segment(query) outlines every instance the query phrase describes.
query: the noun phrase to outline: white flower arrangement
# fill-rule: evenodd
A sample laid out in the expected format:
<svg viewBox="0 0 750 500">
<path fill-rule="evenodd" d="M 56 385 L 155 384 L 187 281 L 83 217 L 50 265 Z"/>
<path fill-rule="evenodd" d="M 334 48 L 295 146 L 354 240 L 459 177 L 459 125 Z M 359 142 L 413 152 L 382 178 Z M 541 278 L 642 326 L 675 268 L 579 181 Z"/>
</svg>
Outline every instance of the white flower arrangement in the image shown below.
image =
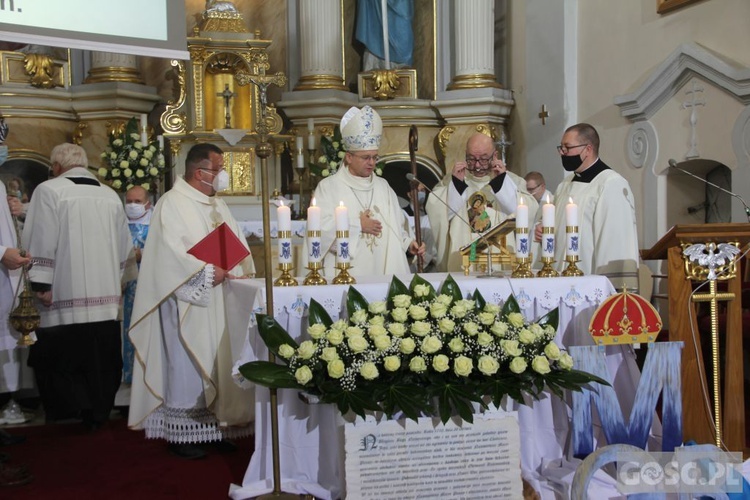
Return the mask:
<svg viewBox="0 0 750 500">
<path fill-rule="evenodd" d="M 318 157 L 316 162 L 309 162 L 310 172 L 315 176 L 323 178 L 335 174 L 346 154 L 346 149 L 342 139 L 339 126 L 334 127 L 333 136 L 321 135 L 320 147 L 322 155 Z M 382 170 L 384 166 L 384 162 L 378 162 L 375 169 L 375 174 L 382 177 Z"/>
<path fill-rule="evenodd" d="M 149 191 L 156 189 L 157 182 L 161 177 L 166 168 L 164 156 L 157 141 L 153 141 L 149 144 L 143 144 L 139 133 L 136 118 L 131 118 L 125 126 L 121 135 L 110 135 L 109 147 L 100 154 L 104 166 L 98 169 L 98 175 L 114 189 L 120 192 L 125 192 L 134 186 L 140 186 Z"/>
<path fill-rule="evenodd" d="M 321 305 L 312 299 L 309 309 L 309 339 L 297 344 L 270 316 L 258 315 L 259 330 L 266 345 L 285 365 L 259 361 L 244 364 L 240 369 L 244 377 L 261 385 L 278 388 L 295 388 L 317 396 L 323 402 L 336 404 L 342 413 L 351 410 L 362 416 L 367 411 L 383 411 L 389 416 L 399 411 L 412 420 L 433 413 L 433 398 L 437 398 L 439 416 L 444 423 L 456 412 L 466 421 L 472 421 L 472 401 L 487 407 L 489 400 L 497 406 L 506 394 L 521 402 L 525 393 L 537 398 L 545 388 L 562 398 L 565 389 L 578 390 L 589 382 L 607 383 L 589 373 L 573 370 L 574 360 L 554 342 L 558 319 L 557 308 L 536 322 L 526 322 L 513 295 L 503 305 L 486 303 L 478 292 L 467 300 L 449 275 L 437 294 L 429 283 L 416 274 L 408 288 L 394 276 L 386 302 L 367 302 L 355 288 L 350 288 L 347 297 L 348 320 L 333 321 Z"/>
</svg>

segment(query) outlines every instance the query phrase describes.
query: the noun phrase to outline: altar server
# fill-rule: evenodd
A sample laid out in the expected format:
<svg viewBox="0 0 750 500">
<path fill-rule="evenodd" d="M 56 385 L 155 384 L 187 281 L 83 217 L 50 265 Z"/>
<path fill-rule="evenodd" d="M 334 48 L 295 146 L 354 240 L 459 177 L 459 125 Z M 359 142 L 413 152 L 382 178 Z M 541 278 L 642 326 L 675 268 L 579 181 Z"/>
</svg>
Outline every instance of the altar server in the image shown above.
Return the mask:
<svg viewBox="0 0 750 500">
<path fill-rule="evenodd" d="M 397 196 L 387 181 L 374 174 L 382 135 L 382 121 L 377 112 L 368 105 L 360 109 L 352 106 L 342 119 L 340 125 L 342 139 L 347 151 L 341 166 L 335 174 L 322 180 L 313 194 L 321 212 L 321 247 L 324 253 L 324 269 L 327 276 L 335 276 L 334 269 L 337 250 L 335 209 L 343 205 L 348 212 L 350 272 L 353 276 L 401 274 L 410 273 L 407 255 L 423 255 L 425 251 L 424 243 L 418 247 L 404 214 L 400 207 Z"/>
<path fill-rule="evenodd" d="M 461 271 L 462 261 L 459 249 L 475 240 L 479 234 L 499 224 L 515 212 L 520 199 L 529 207 L 529 224 L 533 224 L 533 219 L 538 207 L 536 199 L 526 191 L 526 181 L 508 170 L 498 155 L 490 136 L 477 132 L 470 136 L 466 144 L 465 159 L 454 164 L 452 170 L 433 190 L 432 195 L 428 197 L 426 207 L 432 229 L 436 237 L 438 271 Z"/>
<path fill-rule="evenodd" d="M 639 257 L 634 198 L 628 182 L 625 178 L 605 164 L 598 156 L 600 141 L 597 131 L 590 124 L 580 123 L 566 129 L 558 149 L 564 171 L 572 173 L 558 185 L 554 198 L 557 205 L 555 225 L 556 255 L 557 266 L 562 270 L 565 266 L 566 216 L 565 205 L 572 203 L 578 206 L 578 230 L 580 239 L 578 267 L 586 274 L 599 274 L 608 276 L 617 289 L 624 285 L 633 290 L 637 290 Z"/>
<path fill-rule="evenodd" d="M 37 342 L 30 348 L 29 365 L 34 368 L 38 387 L 47 421 L 80 417 L 88 428 L 95 429 L 108 420 L 121 379 L 122 364 L 119 314 L 124 271 L 135 272 L 135 260 L 126 218 L 120 198 L 112 189 L 100 183 L 89 170 L 85 150 L 77 145 L 67 143 L 56 146 L 51 153 L 52 172 L 55 178 L 42 183 L 34 191 L 28 210 L 22 239 L 23 245 L 33 257 L 29 277 L 40 304 L 41 326 L 36 330 Z"/>
<path fill-rule="evenodd" d="M 178 178 L 173 188 L 160 199 L 154 210 L 141 264 L 129 334 L 136 351 L 128 425 L 132 428 L 145 430 L 146 437 L 166 439 L 172 453 L 187 459 L 204 458 L 206 452 L 196 443 L 219 442 L 227 450 L 233 445 L 225 440 L 248 435 L 252 429 L 253 392 L 240 388 L 232 379 L 231 335 L 237 335 L 239 346 L 246 331 L 228 332 L 222 284 L 229 278 L 252 275 L 256 271 L 250 255 L 233 269 L 224 269 L 202 261 L 187 252 L 224 221 L 246 247 L 246 242 L 238 225 L 225 202 L 214 195 L 228 187 L 229 176 L 225 170 L 222 150 L 213 144 L 198 144 L 188 151 L 184 178 Z"/>
</svg>

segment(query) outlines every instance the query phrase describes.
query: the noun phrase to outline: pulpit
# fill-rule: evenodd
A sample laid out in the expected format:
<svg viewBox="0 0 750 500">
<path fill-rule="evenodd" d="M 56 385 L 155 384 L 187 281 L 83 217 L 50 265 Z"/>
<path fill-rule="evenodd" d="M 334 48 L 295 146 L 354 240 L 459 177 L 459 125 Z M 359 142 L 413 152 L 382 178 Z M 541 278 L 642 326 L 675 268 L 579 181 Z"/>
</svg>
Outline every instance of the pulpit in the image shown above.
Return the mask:
<svg viewBox="0 0 750 500">
<path fill-rule="evenodd" d="M 729 223 L 721 224 L 677 225 L 671 228 L 652 248 L 640 251 L 644 260 L 668 260 L 669 337 L 671 341 L 684 341 L 681 377 L 684 409 L 683 438 L 701 443 L 714 443 L 714 400 L 710 390 L 712 386 L 711 377 L 706 375 L 704 356 L 696 316 L 696 299 L 693 295 L 694 285 L 705 281 L 707 277 L 705 270 L 692 266 L 683 253 L 683 249 L 691 244 L 732 243 L 743 249 L 750 241 L 750 224 Z M 719 297 L 726 299 L 726 332 L 721 339 L 724 356 L 718 372 L 722 384 L 719 411 L 724 444 L 729 451 L 741 451 L 746 455 L 749 450 L 745 440 L 745 412 L 741 288 L 741 277 L 733 260 L 723 268 L 717 268 L 718 280 L 726 283 L 726 293 Z"/>
</svg>

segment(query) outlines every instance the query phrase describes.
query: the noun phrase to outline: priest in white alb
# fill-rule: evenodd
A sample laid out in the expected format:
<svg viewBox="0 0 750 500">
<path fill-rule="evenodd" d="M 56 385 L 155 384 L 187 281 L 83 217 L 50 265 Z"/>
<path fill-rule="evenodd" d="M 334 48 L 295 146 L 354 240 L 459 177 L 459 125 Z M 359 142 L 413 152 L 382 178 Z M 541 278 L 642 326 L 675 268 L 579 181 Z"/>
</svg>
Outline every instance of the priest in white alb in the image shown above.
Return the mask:
<svg viewBox="0 0 750 500">
<path fill-rule="evenodd" d="M 170 452 L 184 459 L 204 458 L 207 452 L 197 444 L 213 442 L 221 449 L 230 450 L 233 445 L 227 440 L 248 435 L 252 429 L 253 392 L 239 387 L 232 378 L 232 336 L 239 336 L 238 344 L 247 331 L 228 331 L 223 284 L 228 279 L 254 274 L 254 265 L 250 254 L 231 270 L 198 259 L 187 252 L 221 224 L 225 222 L 247 250 L 247 244 L 238 225 L 225 202 L 214 195 L 228 187 L 229 177 L 223 166 L 223 151 L 214 144 L 194 145 L 187 154 L 184 178 L 177 178 L 173 188 L 160 199 L 151 218 L 149 234 L 143 251 L 129 334 L 136 351 L 128 424 L 131 428 L 145 430 L 146 437 L 166 439 Z"/>
<path fill-rule="evenodd" d="M 524 179 L 507 170 L 506 166 L 498 156 L 490 136 L 477 132 L 467 140 L 465 160 L 456 162 L 451 172 L 436 186 L 427 200 L 426 209 L 432 230 L 436 238 L 438 271 L 462 271 L 462 261 L 459 249 L 477 239 L 480 234 L 496 226 L 515 213 L 520 199 L 529 207 L 529 225 L 533 227 L 533 219 L 538 207 L 536 199 L 526 191 L 526 183 Z"/>
<path fill-rule="evenodd" d="M 397 196 L 386 180 L 374 175 L 382 134 L 382 120 L 376 111 L 368 105 L 360 109 L 352 106 L 342 119 L 340 125 L 342 139 L 347 153 L 335 174 L 322 180 L 315 190 L 314 197 L 321 210 L 321 246 L 324 255 L 323 266 L 325 274 L 330 277 L 336 276 L 334 268 L 337 250 L 335 208 L 343 205 L 348 211 L 350 271 L 353 276 L 410 274 L 408 256 L 424 255 L 425 245 L 417 245 L 405 215 L 400 207 Z"/>
</svg>

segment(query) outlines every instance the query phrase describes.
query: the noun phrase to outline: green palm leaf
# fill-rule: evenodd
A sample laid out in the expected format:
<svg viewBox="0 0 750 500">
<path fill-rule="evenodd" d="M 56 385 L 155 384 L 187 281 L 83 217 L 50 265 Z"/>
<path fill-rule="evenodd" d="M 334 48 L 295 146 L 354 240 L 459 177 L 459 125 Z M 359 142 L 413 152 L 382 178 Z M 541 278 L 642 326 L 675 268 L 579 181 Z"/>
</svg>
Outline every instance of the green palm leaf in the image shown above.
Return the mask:
<svg viewBox="0 0 750 500">
<path fill-rule="evenodd" d="M 280 346 L 286 344 L 291 346 L 296 350 L 299 346 L 289 334 L 278 323 L 274 318 L 264 314 L 256 314 L 256 319 L 258 323 L 259 333 L 265 344 L 268 348 L 275 356 L 279 356 L 278 350 Z"/>
<path fill-rule="evenodd" d="M 350 286 L 348 290 L 346 300 L 347 312 L 350 318 L 358 310 L 362 309 L 367 310 L 368 308 L 368 302 L 362 294 L 353 287 Z"/>
<path fill-rule="evenodd" d="M 304 389 L 296 380 L 293 374 L 290 372 L 288 367 L 267 361 L 256 361 L 242 364 L 239 368 L 240 373 L 248 380 L 262 386 L 278 389 L 282 388 L 299 389 Z"/>
<path fill-rule="evenodd" d="M 441 287 L 439 293 L 451 296 L 453 299 L 455 301 L 463 299 L 463 295 L 459 286 L 449 273 Z"/>
<path fill-rule="evenodd" d="M 315 324 L 323 324 L 327 328 L 329 328 L 333 322 L 329 315 L 323 306 L 316 301 L 317 300 L 311 298 L 310 305 L 308 309 L 308 324 L 311 326 Z"/>
</svg>

